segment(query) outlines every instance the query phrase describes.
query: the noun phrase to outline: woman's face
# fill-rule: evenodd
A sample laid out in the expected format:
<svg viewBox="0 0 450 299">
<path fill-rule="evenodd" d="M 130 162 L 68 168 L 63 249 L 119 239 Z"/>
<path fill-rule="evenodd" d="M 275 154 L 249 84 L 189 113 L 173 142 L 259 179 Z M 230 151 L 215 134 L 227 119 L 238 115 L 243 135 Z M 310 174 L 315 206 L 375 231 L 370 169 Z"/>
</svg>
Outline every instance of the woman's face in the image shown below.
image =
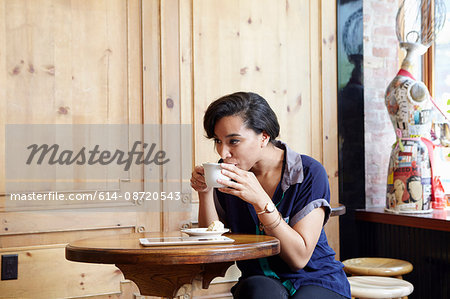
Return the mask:
<svg viewBox="0 0 450 299">
<path fill-rule="evenodd" d="M 400 180 L 396 179 L 394 183 L 395 195 L 396 198 L 398 203 L 402 203 L 403 193 L 405 189 L 404 183 Z"/>
<path fill-rule="evenodd" d="M 248 128 L 243 123 L 241 116 L 228 116 L 220 119 L 216 124 L 214 129 L 215 137 L 215 148 L 225 163 L 235 164 L 239 168 L 247 171 L 251 169 L 260 158 L 260 154 L 264 144 L 267 144 L 269 137 L 264 133 L 256 134 L 253 130 Z"/>
<path fill-rule="evenodd" d="M 422 186 L 421 181 L 410 181 L 408 185 L 408 191 L 413 202 L 416 202 L 422 199 Z"/>
</svg>

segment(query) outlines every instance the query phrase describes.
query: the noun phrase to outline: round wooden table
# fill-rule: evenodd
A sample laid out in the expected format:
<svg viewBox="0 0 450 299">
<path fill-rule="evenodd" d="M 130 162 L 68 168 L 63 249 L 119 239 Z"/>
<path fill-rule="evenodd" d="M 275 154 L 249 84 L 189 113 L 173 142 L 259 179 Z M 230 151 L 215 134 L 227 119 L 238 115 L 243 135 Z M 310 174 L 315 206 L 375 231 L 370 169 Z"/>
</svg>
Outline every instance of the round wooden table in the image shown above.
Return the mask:
<svg viewBox="0 0 450 299">
<path fill-rule="evenodd" d="M 71 261 L 92 263 L 115 264 L 122 272 L 126 279 L 134 281 L 139 288 L 142 295 L 169 297 L 174 297 L 182 285 L 191 283 L 195 277 L 202 279 L 202 288 L 208 288 L 211 280 L 218 276 L 224 276 L 226 271 L 235 261 L 262 258 L 278 254 L 280 250 L 279 240 L 271 236 L 259 235 L 225 234 L 236 241 L 230 244 L 168 246 L 145 247 L 140 244 L 139 238 L 181 236 L 181 232 L 169 232 L 167 233 L 137 233 L 86 239 L 76 241 L 66 246 L 66 259 Z"/>
</svg>

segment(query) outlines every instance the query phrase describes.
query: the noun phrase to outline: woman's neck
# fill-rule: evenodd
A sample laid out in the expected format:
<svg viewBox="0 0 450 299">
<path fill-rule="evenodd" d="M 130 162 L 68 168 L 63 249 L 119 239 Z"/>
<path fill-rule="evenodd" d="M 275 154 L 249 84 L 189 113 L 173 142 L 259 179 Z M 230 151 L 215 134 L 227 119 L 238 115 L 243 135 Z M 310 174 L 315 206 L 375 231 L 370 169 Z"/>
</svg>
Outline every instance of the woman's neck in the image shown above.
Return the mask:
<svg viewBox="0 0 450 299">
<path fill-rule="evenodd" d="M 270 142 L 264 149 L 262 155 L 262 159 L 255 163 L 255 165 L 250 169 L 257 177 L 270 175 L 274 172 L 279 171 L 282 169 L 284 157 L 284 151 L 281 149 L 275 146 Z"/>
</svg>

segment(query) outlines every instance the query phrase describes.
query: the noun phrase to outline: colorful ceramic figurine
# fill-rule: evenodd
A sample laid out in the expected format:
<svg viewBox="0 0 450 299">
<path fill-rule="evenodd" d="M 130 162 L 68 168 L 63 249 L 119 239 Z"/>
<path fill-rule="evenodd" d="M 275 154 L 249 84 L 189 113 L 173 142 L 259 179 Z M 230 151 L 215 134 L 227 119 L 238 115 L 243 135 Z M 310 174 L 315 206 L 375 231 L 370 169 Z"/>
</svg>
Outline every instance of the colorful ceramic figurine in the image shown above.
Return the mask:
<svg viewBox="0 0 450 299">
<path fill-rule="evenodd" d="M 400 43 L 401 47 L 407 51 L 407 55 L 404 60 L 400 71 L 387 88 L 385 98 L 385 103 L 397 136 L 397 141 L 394 145 L 391 153 L 388 174 L 386 204 L 386 209 L 397 212 L 421 213 L 431 211 L 431 202 L 432 187 L 431 183 L 432 173 L 430 158 L 433 145 L 429 139 L 432 125 L 432 116 L 433 106 L 429 92 L 425 85 L 420 81 L 415 80 L 412 74 L 413 62 L 417 56 L 426 53 L 427 47 L 417 43 Z"/>
</svg>

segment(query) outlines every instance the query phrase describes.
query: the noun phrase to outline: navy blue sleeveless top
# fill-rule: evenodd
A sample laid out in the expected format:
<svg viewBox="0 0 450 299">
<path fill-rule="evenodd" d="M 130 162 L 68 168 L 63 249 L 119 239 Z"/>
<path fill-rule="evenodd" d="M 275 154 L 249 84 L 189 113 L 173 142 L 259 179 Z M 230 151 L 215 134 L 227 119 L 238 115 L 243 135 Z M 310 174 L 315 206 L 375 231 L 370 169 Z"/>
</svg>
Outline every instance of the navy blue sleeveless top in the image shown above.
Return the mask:
<svg viewBox="0 0 450 299">
<path fill-rule="evenodd" d="M 310 157 L 296 153 L 288 148 L 283 142 L 277 141 L 276 146 L 284 150 L 285 156 L 282 177 L 272 199 L 285 221 L 292 227 L 305 216 L 316 208 L 323 207 L 325 211 L 325 224 L 329 217 L 331 210 L 330 203 L 330 194 L 328 178 L 324 167 L 317 161 Z M 258 259 L 236 262 L 242 273 L 242 278 L 254 275 L 264 275 L 273 277 L 280 280 L 292 295 L 302 285 L 316 285 L 321 286 L 347 297 L 351 298 L 350 287 L 346 275 L 343 270 L 343 264 L 335 259 L 335 252 L 328 244 L 324 230 L 322 229 L 318 242 L 309 261 L 305 267 L 298 271 L 292 271 L 279 255 L 263 259 Z M 259 221 L 253 206 L 237 197 L 223 193 L 215 189 L 214 194 L 215 205 L 220 219 L 233 233 L 259 234 L 258 229 Z"/>
</svg>

